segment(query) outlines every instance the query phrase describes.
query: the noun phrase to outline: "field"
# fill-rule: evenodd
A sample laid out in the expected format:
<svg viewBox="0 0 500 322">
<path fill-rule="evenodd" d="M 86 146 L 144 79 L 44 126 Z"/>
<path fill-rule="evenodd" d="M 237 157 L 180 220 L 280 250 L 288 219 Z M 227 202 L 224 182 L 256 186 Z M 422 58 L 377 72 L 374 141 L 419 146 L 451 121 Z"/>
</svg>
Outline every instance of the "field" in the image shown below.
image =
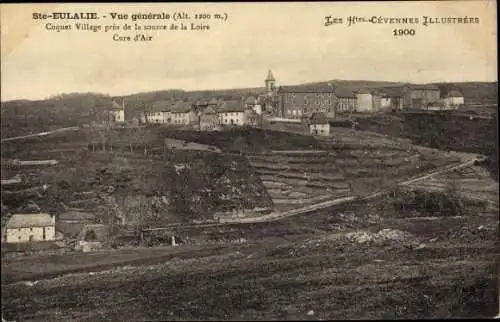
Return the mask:
<svg viewBox="0 0 500 322">
<path fill-rule="evenodd" d="M 254 170 L 260 177 L 267 189 L 277 210 L 287 210 L 331 198 L 339 198 L 355 195 L 359 196 L 384 189 L 400 181 L 452 163 L 460 161 L 460 156 L 417 147 L 413 145 L 408 141 L 391 138 L 375 133 L 359 132 L 350 129 L 334 128 L 330 138 L 317 138 L 321 150 L 301 151 L 273 151 L 265 153 L 248 153 L 246 156 Z"/>
<path fill-rule="evenodd" d="M 126 249 L 110 252 L 7 260 L 2 262 L 2 280 L 8 284 L 2 287 L 2 309 L 5 319 L 43 321 L 109 321 L 127 318 L 134 320 L 193 320 L 328 319 L 491 317 L 498 312 L 497 266 L 496 261 L 497 211 L 482 203 L 466 199 L 462 200 L 463 210 L 460 215 L 438 213 L 432 218 L 423 212 L 416 214 L 402 213 L 391 207 L 391 198 L 378 201 L 346 205 L 276 222 L 208 228 L 198 232 L 205 239 L 196 244 L 189 244 L 173 248 Z M 31 283 L 10 283 L 30 279 Z"/>
</svg>

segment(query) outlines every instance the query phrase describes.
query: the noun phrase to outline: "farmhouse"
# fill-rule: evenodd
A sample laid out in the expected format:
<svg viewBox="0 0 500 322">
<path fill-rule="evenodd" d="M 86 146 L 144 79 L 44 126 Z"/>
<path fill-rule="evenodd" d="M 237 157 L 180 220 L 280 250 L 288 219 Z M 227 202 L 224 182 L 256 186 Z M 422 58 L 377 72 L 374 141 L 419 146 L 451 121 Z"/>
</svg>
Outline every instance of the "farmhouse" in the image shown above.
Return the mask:
<svg viewBox="0 0 500 322">
<path fill-rule="evenodd" d="M 262 114 L 262 106 L 260 102 L 260 98 L 256 98 L 253 96 L 248 96 L 245 101 L 245 105 L 246 109 L 250 109 L 254 111 L 258 114 Z"/>
<path fill-rule="evenodd" d="M 459 106 L 464 104 L 464 97 L 461 92 L 460 92 L 457 90 L 452 90 L 446 95 L 445 99 L 451 107 L 452 106 Z"/>
<path fill-rule="evenodd" d="M 358 107 L 357 111 L 363 113 L 372 113 L 378 110 L 377 97 L 373 91 L 366 89 L 359 89 L 356 94 Z"/>
<path fill-rule="evenodd" d="M 309 119 L 309 131 L 311 135 L 329 136 L 330 132 L 330 125 L 327 117 L 324 113 L 320 112 L 314 112 Z"/>
<path fill-rule="evenodd" d="M 151 110 L 151 111 L 146 112 L 146 118 L 148 123 L 157 123 L 155 124 L 162 123 L 170 123 L 171 119 L 171 114 L 169 110 L 170 106 L 174 103 L 171 101 L 158 101 L 154 103 L 153 104 Z"/>
<path fill-rule="evenodd" d="M 110 120 L 112 122 L 125 122 L 125 108 L 124 101 L 122 101 L 122 105 L 119 105 L 116 101 L 112 100 L 112 105 L 109 112 Z"/>
<path fill-rule="evenodd" d="M 437 86 L 429 84 L 417 85 L 412 84 L 404 86 L 403 108 L 408 109 L 424 109 L 431 103 L 438 101 L 440 98 L 440 90 Z"/>
<path fill-rule="evenodd" d="M 351 113 L 357 111 L 358 106 L 357 99 L 355 92 L 349 89 L 345 88 L 335 88 L 335 94 L 337 98 L 337 102 L 336 113 L 339 114 L 344 114 Z"/>
<path fill-rule="evenodd" d="M 200 113 L 199 118 L 200 126 L 200 130 L 205 131 L 209 131 L 218 130 L 220 125 L 218 113 L 216 111 L 213 107 L 209 106 L 204 111 Z"/>
<path fill-rule="evenodd" d="M 5 234 L 6 232 L 5 241 L 8 243 L 18 243 L 40 241 L 55 241 L 56 237 L 55 232 L 55 216 L 44 213 L 29 213 L 27 214 L 13 214 L 9 219 L 6 225 Z"/>
<path fill-rule="evenodd" d="M 170 109 L 170 114 L 171 120 L 170 124 L 179 125 L 188 125 L 193 123 L 197 121 L 197 116 L 191 103 L 187 102 L 177 101 Z"/>
<path fill-rule="evenodd" d="M 244 124 L 253 127 L 257 127 L 261 125 L 261 115 L 256 112 L 253 108 L 246 108 L 244 111 Z"/>
<path fill-rule="evenodd" d="M 379 91 L 380 101 L 380 109 L 382 110 L 401 111 L 403 108 L 403 97 L 404 87 L 386 87 Z"/>
<path fill-rule="evenodd" d="M 218 113 L 219 121 L 221 125 L 244 125 L 245 121 L 244 113 L 245 109 L 242 104 L 242 101 L 238 100 L 230 100 L 228 101 L 224 101 L 221 106 L 216 109 L 217 113 Z"/>
</svg>

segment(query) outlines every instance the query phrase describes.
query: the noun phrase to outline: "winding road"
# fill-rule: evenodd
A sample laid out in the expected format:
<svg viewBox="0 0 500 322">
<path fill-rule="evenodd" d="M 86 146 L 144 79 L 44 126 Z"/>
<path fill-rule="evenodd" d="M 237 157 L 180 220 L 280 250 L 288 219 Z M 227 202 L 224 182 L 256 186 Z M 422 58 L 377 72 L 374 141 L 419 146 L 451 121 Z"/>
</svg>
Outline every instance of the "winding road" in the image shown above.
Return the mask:
<svg viewBox="0 0 500 322">
<path fill-rule="evenodd" d="M 434 176 L 443 174 L 474 165 L 477 162 L 485 161 L 486 157 L 477 155 L 466 160 L 442 167 L 418 176 L 410 178 L 379 191 L 362 196 L 352 196 L 323 201 L 313 204 L 283 212 L 274 212 L 263 216 L 247 218 L 222 218 L 216 223 L 204 223 L 189 225 L 170 225 L 165 227 L 148 229 L 144 229 L 144 231 L 167 230 L 177 228 L 183 229 L 222 226 L 238 224 L 247 224 L 269 222 L 276 221 L 290 217 L 308 213 L 314 211 L 328 208 L 334 206 L 353 202 L 357 202 L 376 198 L 393 191 L 396 187 L 408 185 L 423 180 L 425 180 Z"/>
</svg>

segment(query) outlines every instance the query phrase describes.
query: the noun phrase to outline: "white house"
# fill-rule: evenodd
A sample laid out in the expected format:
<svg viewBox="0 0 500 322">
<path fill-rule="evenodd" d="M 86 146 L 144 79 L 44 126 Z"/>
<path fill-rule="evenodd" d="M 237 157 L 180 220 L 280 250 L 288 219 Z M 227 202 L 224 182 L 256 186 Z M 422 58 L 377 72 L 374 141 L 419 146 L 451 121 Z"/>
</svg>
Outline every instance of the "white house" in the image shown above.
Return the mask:
<svg viewBox="0 0 500 322">
<path fill-rule="evenodd" d="M 362 113 L 365 112 L 374 112 L 373 94 L 369 90 L 361 89 L 363 90 L 359 90 L 356 94 L 357 100 L 357 111 Z"/>
<path fill-rule="evenodd" d="M 113 100 L 112 102 L 112 106 L 109 112 L 110 114 L 110 121 L 113 122 L 125 122 L 125 108 L 124 101 L 122 101 L 122 105 L 120 106 L 117 102 Z"/>
<path fill-rule="evenodd" d="M 171 115 L 170 108 L 173 104 L 173 102 L 171 101 L 158 101 L 154 103 L 153 104 L 151 110 L 146 112 L 146 122 L 148 123 L 159 124 L 169 123 L 170 118 L 171 120 Z"/>
<path fill-rule="evenodd" d="M 241 126 L 245 124 L 245 109 L 243 106 L 242 101 L 238 100 L 232 100 L 230 101 L 224 101 L 221 106 L 217 108 L 217 112 L 219 117 L 219 123 L 222 125 L 237 125 Z"/>
<path fill-rule="evenodd" d="M 259 98 L 256 98 L 252 96 L 249 96 L 245 101 L 245 106 L 247 109 L 251 109 L 257 113 L 259 115 L 263 114 L 262 113 L 262 106 Z"/>
<path fill-rule="evenodd" d="M 449 105 L 454 106 L 459 106 L 464 104 L 464 96 L 460 92 L 456 90 L 452 90 L 446 95 L 445 99 Z"/>
<path fill-rule="evenodd" d="M 188 125 L 194 123 L 198 121 L 198 117 L 191 103 L 179 101 L 172 106 L 169 111 L 171 120 L 169 123 L 176 125 Z"/>
<path fill-rule="evenodd" d="M 6 225 L 5 234 L 6 232 L 5 241 L 8 243 L 18 243 L 40 241 L 56 241 L 55 224 L 55 216 L 44 213 L 32 213 L 30 214 L 13 214 L 9 219 Z"/>
<path fill-rule="evenodd" d="M 321 112 L 316 112 L 311 114 L 309 125 L 309 131 L 311 135 L 328 136 L 329 136 L 330 132 L 330 125 L 327 118 L 325 114 Z"/>
<path fill-rule="evenodd" d="M 380 106 L 380 110 L 386 110 L 399 111 L 403 109 L 403 89 L 400 87 L 389 87 L 381 90 L 379 94 Z"/>
</svg>

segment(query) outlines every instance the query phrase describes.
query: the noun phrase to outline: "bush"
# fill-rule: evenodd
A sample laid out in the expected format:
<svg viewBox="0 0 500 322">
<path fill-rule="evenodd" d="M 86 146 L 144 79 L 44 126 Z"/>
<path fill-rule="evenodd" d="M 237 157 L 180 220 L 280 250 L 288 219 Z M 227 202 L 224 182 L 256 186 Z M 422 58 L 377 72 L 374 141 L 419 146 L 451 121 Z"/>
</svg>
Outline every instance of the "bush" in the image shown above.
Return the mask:
<svg viewBox="0 0 500 322">
<path fill-rule="evenodd" d="M 400 190 L 394 192 L 390 203 L 396 212 L 403 215 L 406 215 L 410 213 L 415 213 L 424 216 L 454 216 L 461 215 L 463 206 L 457 197 L 453 195 L 449 195 L 443 192 L 437 191 L 426 191 L 422 190 L 404 191 Z"/>
</svg>

